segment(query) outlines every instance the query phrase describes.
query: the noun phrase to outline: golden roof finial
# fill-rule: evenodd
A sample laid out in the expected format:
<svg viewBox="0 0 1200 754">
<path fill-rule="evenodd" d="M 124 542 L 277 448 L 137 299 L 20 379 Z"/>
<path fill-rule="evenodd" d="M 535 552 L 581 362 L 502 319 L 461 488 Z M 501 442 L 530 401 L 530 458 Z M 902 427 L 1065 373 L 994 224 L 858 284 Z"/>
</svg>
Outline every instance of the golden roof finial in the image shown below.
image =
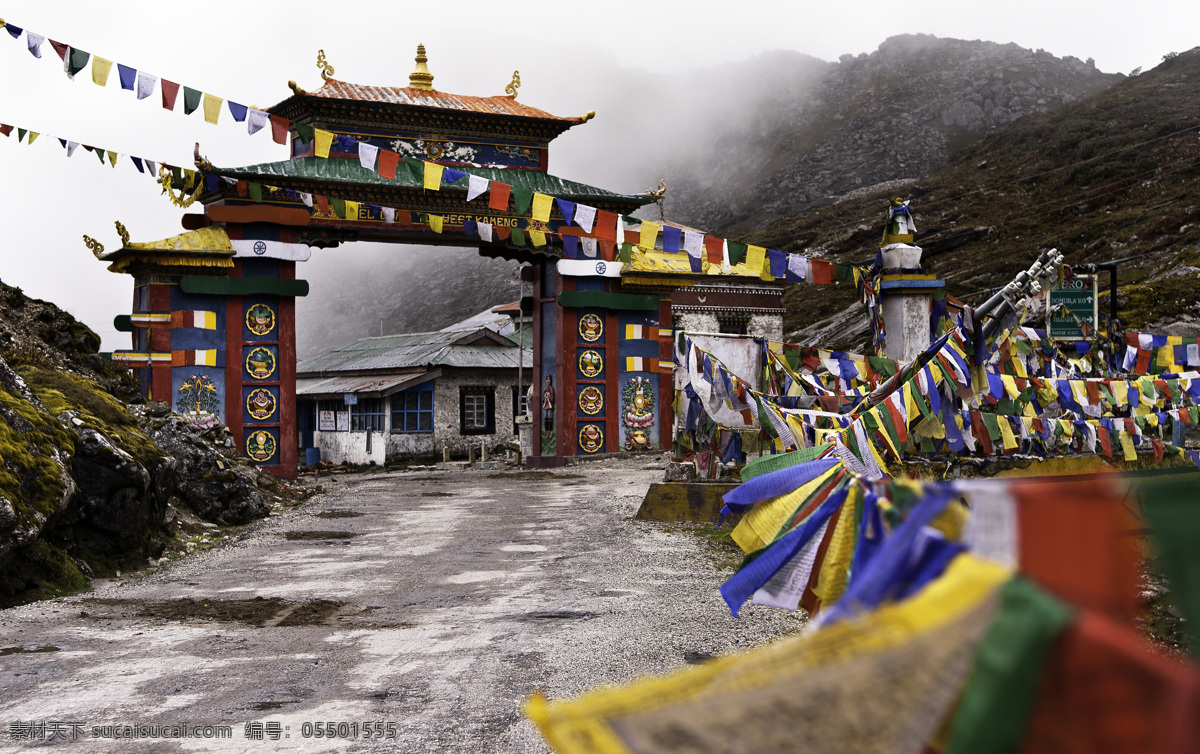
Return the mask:
<svg viewBox="0 0 1200 754">
<path fill-rule="evenodd" d="M 318 51 L 317 66 L 321 71 L 321 76 L 323 80 L 328 80 L 334 73 L 334 67 L 327 62 L 323 49 Z"/>
<path fill-rule="evenodd" d="M 423 44 L 418 44 L 416 58 L 415 56 L 416 67 L 414 71 L 410 74 L 409 83 L 410 88 L 428 91 L 432 91 L 434 77 L 430 72 L 427 66 L 427 62 L 426 51 Z"/>
<path fill-rule="evenodd" d="M 514 70 L 512 81 L 505 87 L 505 93 L 516 99 L 519 87 L 521 86 L 521 80 L 518 70 Z"/>
<path fill-rule="evenodd" d="M 585 115 L 580 118 L 580 123 L 585 123 L 594 118 L 596 114 L 594 110 L 589 110 Z"/>
<path fill-rule="evenodd" d="M 125 227 L 118 219 L 115 224 L 118 234 L 122 240 L 123 246 L 128 246 L 130 241 L 130 237 Z"/>
<path fill-rule="evenodd" d="M 93 253 L 99 260 L 104 252 L 104 248 L 102 244 L 96 240 L 84 234 L 83 239 L 85 244 Z"/>
</svg>

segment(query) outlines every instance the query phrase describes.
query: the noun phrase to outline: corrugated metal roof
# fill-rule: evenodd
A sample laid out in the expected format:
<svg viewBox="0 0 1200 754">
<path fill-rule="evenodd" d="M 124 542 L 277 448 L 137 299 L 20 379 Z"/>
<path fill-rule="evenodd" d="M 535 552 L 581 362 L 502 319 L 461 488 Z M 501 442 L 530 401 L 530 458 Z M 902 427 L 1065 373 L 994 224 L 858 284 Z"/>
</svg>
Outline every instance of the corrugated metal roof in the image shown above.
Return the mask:
<svg viewBox="0 0 1200 754">
<path fill-rule="evenodd" d="M 267 177 L 362 185 L 380 185 L 420 189 L 424 184 L 401 165 L 394 180 L 384 178 L 374 171 L 362 167 L 357 158 L 321 158 L 309 156 L 282 161 L 232 168 L 214 168 L 213 172 L 225 176 L 250 179 Z M 619 200 L 640 205 L 651 203 L 653 199 L 636 195 L 626 195 L 565 179 L 535 170 L 476 167 L 464 169 L 456 168 L 473 175 L 569 200 Z M 456 183 L 443 186 L 440 191 L 466 193 L 468 180 L 461 179 Z"/>
<path fill-rule="evenodd" d="M 314 97 L 465 111 L 496 115 L 578 123 L 584 122 L 581 117 L 559 117 L 516 101 L 514 97 L 506 95 L 483 97 L 452 94 L 435 90 L 424 90 L 406 87 L 373 86 L 356 84 L 329 78 L 321 88 L 306 95 Z"/>
<path fill-rule="evenodd" d="M 377 393 L 384 396 L 429 380 L 437 376 L 437 372 L 421 372 L 381 377 L 361 377 L 305 378 L 296 380 L 296 392 L 298 396 L 315 397 L 341 395 L 347 393 Z"/>
<path fill-rule="evenodd" d="M 322 373 L 367 370 L 385 370 L 442 365 L 460 367 L 498 368 L 517 368 L 517 346 L 489 345 L 453 345 L 454 341 L 462 339 L 467 332 L 462 330 L 431 332 L 363 338 L 299 363 L 296 371 L 301 374 Z M 532 368 L 532 350 L 525 348 L 524 367 Z"/>
</svg>

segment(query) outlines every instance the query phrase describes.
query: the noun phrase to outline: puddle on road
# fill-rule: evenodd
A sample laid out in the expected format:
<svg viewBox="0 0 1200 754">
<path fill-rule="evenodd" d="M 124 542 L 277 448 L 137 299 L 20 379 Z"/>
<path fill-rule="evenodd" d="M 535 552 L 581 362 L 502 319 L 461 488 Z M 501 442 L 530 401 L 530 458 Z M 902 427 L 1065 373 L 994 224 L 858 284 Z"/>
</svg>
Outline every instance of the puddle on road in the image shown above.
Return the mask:
<svg viewBox="0 0 1200 754">
<path fill-rule="evenodd" d="M 130 599 L 94 598 L 84 600 L 89 606 L 112 607 L 132 612 L 138 617 L 169 621 L 184 622 L 195 620 L 241 623 L 254 626 L 278 625 L 286 627 L 328 625 L 346 612 L 347 603 L 328 600 L 316 600 L 300 603 L 289 602 L 280 598 L 257 597 L 252 599 L 232 600 L 184 598 L 160 601 Z M 112 619 L 126 616 L 127 612 L 106 615 L 85 613 L 80 616 L 96 620 Z M 358 612 L 357 608 L 350 607 L 353 612 Z"/>
<path fill-rule="evenodd" d="M 585 479 L 585 476 L 570 474 L 556 474 L 552 472 L 544 471 L 522 471 L 520 472 L 499 473 L 487 475 L 489 479 L 509 479 L 532 480 L 558 480 Z"/>
<path fill-rule="evenodd" d="M 455 494 L 441 491 L 430 491 L 426 492 L 420 493 L 419 497 L 451 497 Z"/>
<path fill-rule="evenodd" d="M 59 647 L 47 645 L 27 647 L 25 646 L 20 646 L 0 648 L 0 656 L 6 656 L 16 654 L 35 654 L 56 652 L 61 651 Z"/>
<path fill-rule="evenodd" d="M 289 531 L 284 533 L 283 537 L 290 541 L 340 540 L 345 540 L 360 536 L 360 533 L 343 531 L 330 531 L 306 530 L 304 531 Z"/>
<path fill-rule="evenodd" d="M 329 510 L 316 513 L 314 517 L 325 519 L 334 519 L 359 517 L 363 515 L 363 513 L 349 510 Z"/>
</svg>

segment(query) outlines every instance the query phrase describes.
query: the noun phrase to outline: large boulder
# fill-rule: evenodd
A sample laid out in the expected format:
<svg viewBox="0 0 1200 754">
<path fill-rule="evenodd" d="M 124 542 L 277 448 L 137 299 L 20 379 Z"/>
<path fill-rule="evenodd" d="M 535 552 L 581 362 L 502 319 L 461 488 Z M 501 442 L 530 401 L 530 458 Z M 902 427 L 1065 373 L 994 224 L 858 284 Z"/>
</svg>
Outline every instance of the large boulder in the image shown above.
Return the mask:
<svg viewBox="0 0 1200 754">
<path fill-rule="evenodd" d="M 67 508 L 77 489 L 69 470 L 74 446 L 72 435 L 47 413 L 43 405 L 21 377 L 12 370 L 4 359 L 0 358 L 0 569 L 8 563 L 16 550 L 31 543 L 39 537 L 50 521 Z"/>
<path fill-rule="evenodd" d="M 171 466 L 157 468 L 155 478 L 159 494 L 173 495 L 192 512 L 205 520 L 224 525 L 245 524 L 269 514 L 269 505 L 257 485 L 257 472 L 240 459 L 228 456 L 206 441 L 200 430 L 178 415 L 149 419 L 150 438 L 174 461 Z M 210 428 L 203 433 L 210 436 L 215 431 Z"/>
</svg>

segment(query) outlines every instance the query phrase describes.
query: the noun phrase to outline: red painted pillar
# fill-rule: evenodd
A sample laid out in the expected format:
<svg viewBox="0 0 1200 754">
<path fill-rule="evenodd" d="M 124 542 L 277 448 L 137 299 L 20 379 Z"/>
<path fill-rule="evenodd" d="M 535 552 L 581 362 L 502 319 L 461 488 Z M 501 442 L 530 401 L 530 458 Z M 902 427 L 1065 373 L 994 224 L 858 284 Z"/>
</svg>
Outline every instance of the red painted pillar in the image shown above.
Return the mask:
<svg viewBox="0 0 1200 754">
<path fill-rule="evenodd" d="M 276 467 L 269 467 L 276 475 L 288 478 L 296 478 L 298 471 L 298 442 L 296 390 L 295 297 L 279 297 L 279 342 L 280 438 L 280 464 Z M 281 279 L 295 279 L 295 262 L 280 262 L 279 274 Z"/>
</svg>

